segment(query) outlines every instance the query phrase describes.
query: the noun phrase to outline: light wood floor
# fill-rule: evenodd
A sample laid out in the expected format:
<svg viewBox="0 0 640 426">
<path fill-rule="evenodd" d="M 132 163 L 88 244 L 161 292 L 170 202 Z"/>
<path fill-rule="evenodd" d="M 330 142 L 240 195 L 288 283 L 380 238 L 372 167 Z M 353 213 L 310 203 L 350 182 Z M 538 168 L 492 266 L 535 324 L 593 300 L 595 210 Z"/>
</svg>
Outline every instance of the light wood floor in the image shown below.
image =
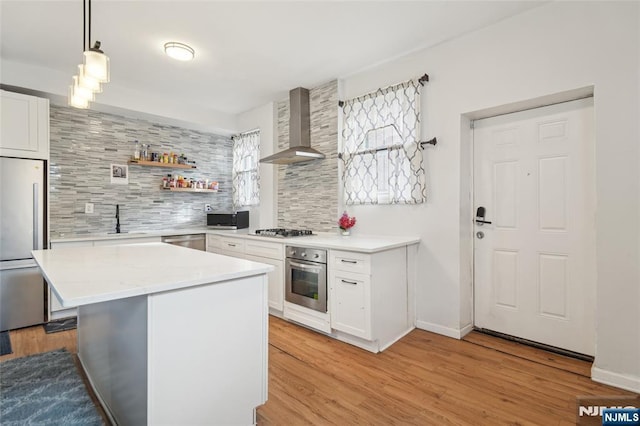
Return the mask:
<svg viewBox="0 0 640 426">
<path fill-rule="evenodd" d="M 269 380 L 269 401 L 258 409 L 258 425 L 349 425 L 356 424 L 379 425 L 405 424 L 434 425 L 452 424 L 463 425 L 503 424 L 570 425 L 576 422 L 576 397 L 580 395 L 634 395 L 629 392 L 595 383 L 587 377 L 590 366 L 587 362 L 568 359 L 562 360 L 546 352 L 488 336 L 472 336 L 469 341 L 460 341 L 420 330 L 415 330 L 381 354 L 373 354 L 274 317 L 270 317 Z M 40 326 L 10 332 L 14 354 L 2 356 L 0 360 L 66 347 L 71 352 L 76 352 L 76 331 L 45 334 Z"/>
</svg>

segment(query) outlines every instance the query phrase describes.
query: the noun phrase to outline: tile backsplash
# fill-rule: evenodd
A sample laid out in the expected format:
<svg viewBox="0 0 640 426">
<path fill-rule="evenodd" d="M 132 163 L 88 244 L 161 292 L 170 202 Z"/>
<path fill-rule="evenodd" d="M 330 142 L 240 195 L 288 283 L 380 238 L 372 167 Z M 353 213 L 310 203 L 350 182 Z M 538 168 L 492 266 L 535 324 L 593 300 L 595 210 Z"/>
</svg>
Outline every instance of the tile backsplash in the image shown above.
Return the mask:
<svg viewBox="0 0 640 426">
<path fill-rule="evenodd" d="M 210 204 L 215 211 L 232 211 L 231 183 L 232 161 L 232 141 L 228 137 L 116 115 L 55 105 L 50 106 L 50 168 L 49 173 L 50 195 L 50 227 L 51 238 L 75 234 L 111 232 L 115 229 L 116 204 L 120 204 L 120 219 L 122 231 L 181 228 L 203 226 L 206 220 L 205 203 Z M 173 152 L 196 161 L 197 170 L 128 165 L 129 183 L 125 185 L 110 184 L 110 164 L 126 164 L 133 154 L 136 140 L 151 145 L 150 152 Z M 199 193 L 171 192 L 161 189 L 162 177 L 168 174 L 179 174 L 188 178 L 205 179 L 219 182 L 219 193 Z M 85 214 L 85 203 L 94 203 L 94 213 Z"/>
<path fill-rule="evenodd" d="M 337 136 L 338 126 L 338 102 L 337 79 L 316 88 L 310 89 L 311 147 L 325 154 L 325 159 L 296 164 L 278 165 L 278 226 L 283 227 L 327 232 L 337 230 L 338 180 Z M 278 145 L 280 151 L 289 147 L 289 100 L 278 102 Z"/>
</svg>

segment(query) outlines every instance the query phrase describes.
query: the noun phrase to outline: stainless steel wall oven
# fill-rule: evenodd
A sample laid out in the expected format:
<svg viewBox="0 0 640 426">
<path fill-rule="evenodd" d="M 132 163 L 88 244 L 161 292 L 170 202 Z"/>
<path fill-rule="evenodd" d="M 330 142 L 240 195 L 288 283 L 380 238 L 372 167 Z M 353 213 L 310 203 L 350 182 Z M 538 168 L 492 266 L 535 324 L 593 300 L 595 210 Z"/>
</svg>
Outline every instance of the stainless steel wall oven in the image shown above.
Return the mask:
<svg viewBox="0 0 640 426">
<path fill-rule="evenodd" d="M 327 312 L 327 254 L 326 250 L 291 246 L 286 246 L 285 279 L 286 284 L 285 295 L 285 301 L 309 308 L 323 313 Z"/>
</svg>

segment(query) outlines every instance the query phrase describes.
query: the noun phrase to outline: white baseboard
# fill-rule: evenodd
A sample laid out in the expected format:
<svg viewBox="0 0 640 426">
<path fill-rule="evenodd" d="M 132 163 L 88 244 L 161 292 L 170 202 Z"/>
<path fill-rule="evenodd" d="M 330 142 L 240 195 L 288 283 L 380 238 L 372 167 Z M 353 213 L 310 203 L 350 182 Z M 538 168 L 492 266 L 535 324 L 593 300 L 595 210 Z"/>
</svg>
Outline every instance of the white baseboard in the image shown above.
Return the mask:
<svg viewBox="0 0 640 426">
<path fill-rule="evenodd" d="M 468 324 L 467 326 L 463 327 L 460 331 L 460 338 L 462 338 L 472 331 L 473 331 L 474 327 L 473 324 Z"/>
<path fill-rule="evenodd" d="M 619 388 L 638 393 L 640 393 L 640 377 L 625 375 L 601 369 L 596 367 L 592 367 L 591 372 L 591 377 L 594 381 Z"/>
<path fill-rule="evenodd" d="M 465 326 L 463 329 L 456 329 L 436 324 L 418 320 L 416 323 L 416 328 L 432 332 L 460 340 L 463 337 L 473 329 L 472 325 Z"/>
</svg>

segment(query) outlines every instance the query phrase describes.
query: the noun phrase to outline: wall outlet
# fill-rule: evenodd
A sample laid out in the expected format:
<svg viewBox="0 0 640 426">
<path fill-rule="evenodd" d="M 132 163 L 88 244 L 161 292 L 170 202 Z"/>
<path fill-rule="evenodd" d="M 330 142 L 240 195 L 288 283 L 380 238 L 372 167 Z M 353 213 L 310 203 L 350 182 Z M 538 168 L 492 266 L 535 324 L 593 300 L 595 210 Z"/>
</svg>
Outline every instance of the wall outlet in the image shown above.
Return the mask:
<svg viewBox="0 0 640 426">
<path fill-rule="evenodd" d="M 85 214 L 93 214 L 94 212 L 94 204 L 92 203 L 85 203 Z"/>
<path fill-rule="evenodd" d="M 205 204 L 204 207 L 204 211 L 207 212 L 211 212 L 213 211 L 211 205 L 209 204 Z"/>
</svg>

